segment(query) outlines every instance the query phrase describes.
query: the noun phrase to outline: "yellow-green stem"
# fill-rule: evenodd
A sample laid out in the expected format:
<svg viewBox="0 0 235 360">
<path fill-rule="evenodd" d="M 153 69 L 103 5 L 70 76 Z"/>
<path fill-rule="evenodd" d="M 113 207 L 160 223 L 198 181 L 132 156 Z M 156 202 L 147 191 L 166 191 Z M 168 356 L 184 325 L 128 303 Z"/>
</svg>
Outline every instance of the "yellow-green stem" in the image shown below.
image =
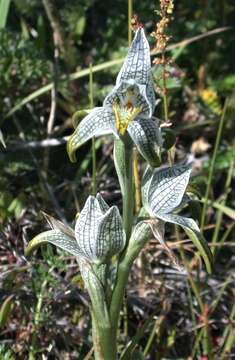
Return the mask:
<svg viewBox="0 0 235 360">
<path fill-rule="evenodd" d="M 230 187 L 233 175 L 233 173 L 235 161 L 233 158 L 231 162 L 230 161 L 230 166 L 228 172 L 224 190 L 224 194 L 223 199 L 220 204 L 223 205 L 225 205 L 228 194 L 228 191 Z M 223 217 L 223 212 L 220 210 L 218 210 L 216 216 L 216 223 L 212 239 L 212 245 L 216 244 L 218 240 L 218 236 L 220 231 Z M 213 255 L 216 256 L 219 250 L 219 248 L 213 247 L 212 250 Z"/>
<path fill-rule="evenodd" d="M 203 233 L 207 208 L 207 206 L 212 180 L 214 169 L 216 157 L 222 133 L 225 117 L 228 102 L 226 98 L 223 110 L 219 125 L 218 127 L 216 139 L 213 153 L 210 167 L 209 172 L 206 190 L 205 195 L 205 203 L 204 201 L 201 217 L 201 232 Z"/>
<path fill-rule="evenodd" d="M 92 141 L 92 194 L 95 195 L 96 195 L 97 190 L 96 175 L 96 152 L 95 143 L 95 139 L 93 136 Z M 91 110 L 94 106 L 93 91 L 93 72 L 92 65 L 90 62 L 89 69 L 90 70 L 89 77 L 89 90 L 90 106 Z"/>
<path fill-rule="evenodd" d="M 94 313 L 91 310 L 92 322 L 92 335 L 93 339 L 94 351 L 95 360 L 116 360 L 117 358 L 117 344 L 116 333 L 111 326 L 109 327 L 102 327 L 100 323 L 96 320 Z"/>
<path fill-rule="evenodd" d="M 132 29 L 131 24 L 133 9 L 133 2 L 132 0 L 128 0 L 128 43 L 130 46 L 132 39 Z"/>
<path fill-rule="evenodd" d="M 41 310 L 43 301 L 44 292 L 47 284 L 47 280 L 44 280 L 43 284 L 42 282 L 40 293 L 39 293 L 35 311 L 34 324 L 34 330 L 30 347 L 29 355 L 28 360 L 34 360 L 36 357 L 35 358 L 37 337 L 39 323 L 40 323 Z"/>
<path fill-rule="evenodd" d="M 166 77 L 165 58 L 165 50 L 162 55 L 163 63 L 163 99 L 164 115 L 164 119 L 167 124 L 169 121 L 169 114 L 168 105 L 167 88 Z M 173 164 L 173 160 L 174 146 L 174 144 L 172 148 L 168 150 L 168 161 L 170 166 L 174 165 Z"/>
<path fill-rule="evenodd" d="M 131 140 L 127 134 L 120 140 L 115 140 L 114 147 L 114 161 L 121 189 L 123 201 L 123 224 L 127 239 L 127 245 L 131 234 L 133 220 L 134 198 L 133 173 L 133 148 Z"/>
<path fill-rule="evenodd" d="M 141 183 L 139 171 L 138 166 L 138 154 L 137 149 L 134 149 L 133 158 L 133 170 L 135 189 L 135 211 L 137 215 L 140 210 L 141 208 Z"/>
<path fill-rule="evenodd" d="M 110 306 L 110 319 L 113 329 L 117 332 L 120 313 L 126 286 L 131 267 L 134 261 L 137 257 L 144 246 L 151 236 L 151 229 L 149 226 L 148 230 L 144 231 L 139 235 L 138 240 L 129 244 L 128 247 L 123 255 L 122 259 L 120 260 L 118 268 L 117 281 L 114 289 Z"/>
</svg>

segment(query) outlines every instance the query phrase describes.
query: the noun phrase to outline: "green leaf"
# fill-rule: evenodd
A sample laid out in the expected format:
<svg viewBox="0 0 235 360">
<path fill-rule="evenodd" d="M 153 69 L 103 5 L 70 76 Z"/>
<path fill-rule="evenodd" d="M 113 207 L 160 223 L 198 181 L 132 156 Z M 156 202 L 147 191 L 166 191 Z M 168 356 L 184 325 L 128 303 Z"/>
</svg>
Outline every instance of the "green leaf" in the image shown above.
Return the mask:
<svg viewBox="0 0 235 360">
<path fill-rule="evenodd" d="M 7 209 L 9 213 L 14 215 L 16 219 L 20 218 L 24 209 L 25 209 L 26 205 L 26 199 L 24 194 L 22 193 L 20 193 L 11 203 Z"/>
<path fill-rule="evenodd" d="M 10 5 L 11 0 L 0 0 L 0 29 L 1 29 L 5 28 L 9 11 Z"/>
<path fill-rule="evenodd" d="M 134 228 L 129 243 L 124 260 L 124 262 L 130 265 L 136 259 L 140 252 L 148 241 L 149 241 L 152 235 L 152 230 L 150 225 L 148 221 L 140 221 Z"/>
<path fill-rule="evenodd" d="M 33 92 L 26 97 L 24 98 L 17 104 L 8 112 L 4 119 L 5 119 L 11 116 L 17 111 L 19 110 L 28 103 L 42 95 L 50 91 L 53 87 L 53 83 L 49 83 Z M 90 72 L 89 68 L 81 70 L 80 70 L 76 72 L 69 75 L 69 77 L 65 76 L 59 79 L 61 83 L 62 81 L 67 82 L 68 78 L 71 81 L 77 79 L 87 76 L 89 76 Z M 112 67 L 119 64 L 123 62 L 123 57 L 122 59 L 118 59 L 109 61 L 95 66 L 93 66 L 93 73 Z"/>
<path fill-rule="evenodd" d="M 11 295 L 7 297 L 3 303 L 0 308 L 0 327 L 2 327 L 6 325 L 8 319 L 12 309 L 12 303 L 14 296 L 15 295 Z"/>
<path fill-rule="evenodd" d="M 139 342 L 145 334 L 146 331 L 151 323 L 153 319 L 154 314 L 148 318 L 140 328 L 139 328 L 134 336 L 124 350 L 121 355 L 121 356 L 120 360 L 127 360 L 131 359 L 131 356 L 135 348 L 138 344 Z"/>
</svg>

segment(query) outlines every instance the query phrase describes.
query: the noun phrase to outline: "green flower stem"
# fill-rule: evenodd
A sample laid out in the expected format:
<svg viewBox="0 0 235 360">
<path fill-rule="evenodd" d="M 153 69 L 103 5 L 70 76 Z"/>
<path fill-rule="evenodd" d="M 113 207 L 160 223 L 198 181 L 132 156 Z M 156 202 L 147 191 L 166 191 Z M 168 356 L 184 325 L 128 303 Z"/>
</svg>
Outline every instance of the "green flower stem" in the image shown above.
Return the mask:
<svg viewBox="0 0 235 360">
<path fill-rule="evenodd" d="M 117 358 L 117 348 L 116 333 L 117 332 L 113 331 L 112 327 L 103 327 L 102 324 L 97 321 L 95 316 L 93 312 L 91 310 L 92 322 L 92 331 L 94 350 L 95 360 L 116 360 Z"/>
<path fill-rule="evenodd" d="M 125 289 L 130 271 L 133 263 L 146 243 L 150 239 L 152 232 L 150 227 L 147 223 L 143 223 L 139 226 L 139 230 L 137 235 L 134 233 L 131 239 L 125 254 L 121 260 L 118 267 L 117 281 L 116 285 L 114 289 L 111 303 L 110 308 L 110 320 L 113 328 L 116 334 L 117 334 L 118 325 L 119 317 L 124 295 Z"/>
<path fill-rule="evenodd" d="M 131 140 L 127 134 L 120 140 L 115 140 L 114 149 L 114 161 L 121 189 L 123 200 L 123 225 L 126 233 L 127 241 L 127 245 L 131 234 L 132 227 L 133 221 L 134 199 L 133 173 L 133 146 Z"/>
<path fill-rule="evenodd" d="M 34 327 L 31 344 L 28 359 L 30 360 L 34 360 L 36 357 L 36 348 L 37 336 L 38 328 L 40 323 L 42 304 L 43 306 L 43 299 L 45 292 L 45 291 L 47 284 L 47 279 L 42 283 L 40 292 L 38 296 L 38 300 L 36 305 L 34 323 Z"/>
</svg>

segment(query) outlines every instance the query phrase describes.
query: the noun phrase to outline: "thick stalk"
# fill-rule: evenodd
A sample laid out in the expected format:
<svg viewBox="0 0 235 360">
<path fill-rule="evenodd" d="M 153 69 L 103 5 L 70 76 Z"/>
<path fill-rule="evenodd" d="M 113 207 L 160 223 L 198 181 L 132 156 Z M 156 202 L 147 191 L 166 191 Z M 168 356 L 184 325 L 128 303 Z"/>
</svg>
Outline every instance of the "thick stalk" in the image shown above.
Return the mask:
<svg viewBox="0 0 235 360">
<path fill-rule="evenodd" d="M 116 331 L 113 331 L 112 327 L 105 327 L 99 326 L 103 324 L 98 324 L 98 323 L 93 313 L 91 311 L 92 317 L 92 331 L 94 350 L 95 360 L 116 360 L 117 358 L 117 350 Z"/>
<path fill-rule="evenodd" d="M 121 189 L 123 200 L 123 225 L 126 233 L 127 241 L 127 245 L 131 234 L 133 220 L 134 200 L 133 174 L 133 147 L 131 141 L 127 135 L 120 140 L 115 140 L 114 151 L 114 158 L 115 166 L 117 173 Z"/>
<path fill-rule="evenodd" d="M 117 281 L 116 285 L 114 289 L 111 303 L 110 308 L 110 320 L 113 328 L 117 333 L 119 317 L 124 295 L 127 282 L 131 267 L 134 261 L 137 257 L 144 246 L 151 236 L 151 229 L 148 224 L 143 224 L 139 226 L 137 230 L 133 234 L 125 254 L 121 260 L 118 267 Z"/>
<path fill-rule="evenodd" d="M 133 219 L 134 200 L 133 177 L 133 149 L 131 148 L 125 148 L 124 152 L 125 164 L 126 165 L 125 172 L 125 179 L 124 177 L 125 184 L 125 188 L 123 196 L 123 218 L 124 228 L 126 232 L 127 240 L 128 241 L 130 237 L 132 229 Z"/>
</svg>

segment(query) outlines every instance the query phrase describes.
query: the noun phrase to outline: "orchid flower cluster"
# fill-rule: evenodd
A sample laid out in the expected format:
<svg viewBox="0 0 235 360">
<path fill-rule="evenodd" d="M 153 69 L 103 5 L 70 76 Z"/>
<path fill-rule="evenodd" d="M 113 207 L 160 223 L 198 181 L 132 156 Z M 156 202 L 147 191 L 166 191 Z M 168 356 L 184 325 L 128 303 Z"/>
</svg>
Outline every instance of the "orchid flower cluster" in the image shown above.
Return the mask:
<svg viewBox="0 0 235 360">
<path fill-rule="evenodd" d="M 40 245 L 46 243 L 51 243 L 73 255 L 77 258 L 83 280 L 90 297 L 93 328 L 93 339 L 96 359 L 104 359 L 108 360 L 117 359 L 117 334 L 119 315 L 121 309 L 124 291 L 132 264 L 148 240 L 153 236 L 162 244 L 165 244 L 164 235 L 165 224 L 169 222 L 181 226 L 190 238 L 204 259 L 208 271 L 211 271 L 212 257 L 207 244 L 201 234 L 197 224 L 193 219 L 181 216 L 177 213 L 191 200 L 186 192 L 191 172 L 191 164 L 179 164 L 168 167 L 155 168 L 159 165 L 160 159 L 159 155 L 163 144 L 159 121 L 154 115 L 157 102 L 155 97 L 153 80 L 151 70 L 150 49 L 143 28 L 139 27 L 136 32 L 123 65 L 117 77 L 115 86 L 105 99 L 102 107 L 94 108 L 78 125 L 68 141 L 67 148 L 71 161 L 76 161 L 76 152 L 79 147 L 91 138 L 110 134 L 114 136 L 115 143 L 114 152 L 114 161 L 123 198 L 123 218 L 116 205 L 109 207 L 99 192 L 96 196 L 89 196 L 81 212 L 76 218 L 74 230 L 48 215 L 46 217 L 51 229 L 36 236 L 28 245 L 26 251 L 27 255 Z M 148 164 L 142 179 L 142 195 L 143 207 L 139 215 L 133 220 L 133 197 L 132 151 L 135 146 Z"/>
</svg>

